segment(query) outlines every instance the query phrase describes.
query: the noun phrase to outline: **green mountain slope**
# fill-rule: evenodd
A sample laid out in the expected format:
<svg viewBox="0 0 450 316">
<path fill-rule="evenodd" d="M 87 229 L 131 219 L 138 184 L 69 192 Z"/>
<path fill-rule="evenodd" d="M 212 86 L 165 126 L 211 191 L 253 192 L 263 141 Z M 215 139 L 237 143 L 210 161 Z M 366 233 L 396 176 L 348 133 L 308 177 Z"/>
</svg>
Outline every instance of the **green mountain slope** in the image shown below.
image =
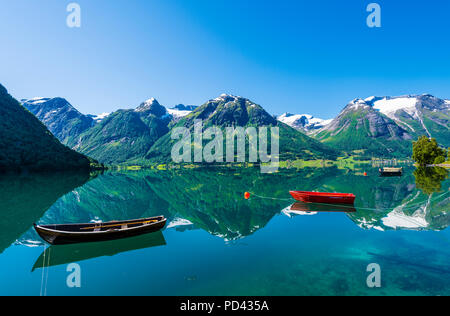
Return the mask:
<svg viewBox="0 0 450 316">
<path fill-rule="evenodd" d="M 62 98 L 36 98 L 31 100 L 22 100 L 22 104 L 42 122 L 52 133 L 56 137 L 64 144 L 69 146 L 73 145 L 81 134 L 93 126 L 95 122 L 90 116 L 82 114 L 77 110 L 66 100 Z"/>
<path fill-rule="evenodd" d="M 347 152 L 355 151 L 364 152 L 365 156 L 410 157 L 412 153 L 411 141 L 423 135 L 436 138 L 439 144 L 446 148 L 450 146 L 450 101 L 427 95 L 411 95 L 396 97 L 371 97 L 364 100 L 360 99 L 355 99 L 328 125 L 314 133 L 314 137 L 324 143 Z"/>
<path fill-rule="evenodd" d="M 0 254 L 33 226 L 56 201 L 66 194 L 71 193 L 74 189 L 83 185 L 90 179 L 89 174 L 89 171 L 84 172 L 58 172 L 33 174 L 13 175 L 5 175 L 0 178 L 0 208 L 2 216 L 0 222 Z M 27 243 L 27 239 L 21 241 L 21 243 Z"/>
<path fill-rule="evenodd" d="M 416 129 L 415 134 L 416 138 L 422 135 L 427 135 L 436 139 L 439 144 L 447 148 L 450 147 L 450 101 L 445 101 L 430 95 L 423 95 L 417 97 L 416 107 L 417 111 L 416 117 L 413 117 L 403 114 L 404 118 L 403 121 L 407 124 L 413 124 L 419 120 L 420 124 Z"/>
<path fill-rule="evenodd" d="M 99 123 L 82 134 L 73 148 L 78 151 L 88 155 L 104 163 L 121 163 L 144 157 L 154 143 L 158 139 L 169 131 L 168 125 L 171 119 L 165 108 L 160 105 L 156 100 L 152 99 L 144 103 L 134 110 L 120 110 L 111 114 Z"/>
<path fill-rule="evenodd" d="M 0 171 L 15 170 L 19 170 L 24 169 L 33 171 L 52 170 L 83 169 L 88 169 L 90 165 L 90 160 L 85 156 L 76 152 L 61 144 L 34 115 L 25 109 L 19 102 L 9 95 L 6 89 L 0 84 Z"/>
<path fill-rule="evenodd" d="M 193 134 L 195 121 L 201 119 L 203 123 L 203 131 L 212 126 L 218 126 L 225 132 L 225 127 L 271 127 L 278 126 L 280 130 L 280 160 L 295 159 L 314 159 L 318 158 L 322 159 L 336 158 L 339 153 L 335 150 L 330 148 L 294 129 L 278 121 L 270 115 L 260 106 L 245 98 L 227 95 L 223 95 L 218 98 L 207 102 L 187 116 L 176 123 L 172 128 L 181 127 L 187 127 Z M 171 139 L 171 132 L 157 141 L 152 147 L 145 158 L 154 162 L 172 162 L 171 155 L 171 150 L 177 141 Z M 269 153 L 270 151 L 270 140 L 269 142 Z M 226 147 L 224 144 L 224 154 Z M 204 146 L 207 142 L 208 141 L 204 141 Z"/>
<path fill-rule="evenodd" d="M 410 155 L 412 150 L 412 137 L 408 132 L 398 125 L 391 119 L 382 114 L 368 105 L 362 100 L 357 99 L 348 105 L 340 114 L 340 115 L 324 128 L 315 134 L 315 138 L 330 146 L 349 153 L 353 151 L 362 151 L 367 156 L 373 155 L 378 156 L 398 156 L 402 157 Z"/>
</svg>

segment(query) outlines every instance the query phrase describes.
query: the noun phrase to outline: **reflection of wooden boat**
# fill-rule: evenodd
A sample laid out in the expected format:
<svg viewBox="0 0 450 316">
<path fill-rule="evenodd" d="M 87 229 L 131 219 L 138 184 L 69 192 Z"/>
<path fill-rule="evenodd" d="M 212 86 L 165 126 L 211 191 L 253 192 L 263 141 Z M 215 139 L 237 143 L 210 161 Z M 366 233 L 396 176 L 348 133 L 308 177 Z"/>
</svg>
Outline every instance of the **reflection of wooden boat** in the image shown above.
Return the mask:
<svg viewBox="0 0 450 316">
<path fill-rule="evenodd" d="M 35 229 L 40 236 L 42 238 L 47 242 L 54 245 L 77 243 L 92 242 L 105 241 L 118 239 L 136 236 L 161 230 L 166 225 L 166 219 L 162 216 L 135 220 L 109 222 L 105 223 L 66 224 L 58 225 L 46 225 L 42 226 L 34 224 Z"/>
<path fill-rule="evenodd" d="M 390 176 L 402 176 L 403 172 L 403 168 L 381 168 L 379 171 L 381 176 L 389 177 Z"/>
<path fill-rule="evenodd" d="M 121 240 L 109 241 L 98 243 L 92 243 L 58 246 L 52 246 L 44 251 L 36 261 L 33 267 L 32 271 L 45 267 L 63 265 L 87 260 L 100 257 L 111 256 L 131 251 L 166 245 L 165 239 L 161 231 L 159 231 L 154 233 Z"/>
<path fill-rule="evenodd" d="M 291 211 L 302 212 L 312 213 L 327 212 L 344 212 L 349 213 L 356 212 L 356 210 L 354 206 L 350 205 L 331 205 L 311 203 L 297 202 L 296 203 L 292 205 L 290 209 Z"/>
<path fill-rule="evenodd" d="M 294 199 L 301 202 L 310 203 L 316 203 L 337 204 L 354 204 L 356 197 L 354 194 L 332 193 L 309 192 L 303 191 L 291 191 L 290 193 Z"/>
</svg>

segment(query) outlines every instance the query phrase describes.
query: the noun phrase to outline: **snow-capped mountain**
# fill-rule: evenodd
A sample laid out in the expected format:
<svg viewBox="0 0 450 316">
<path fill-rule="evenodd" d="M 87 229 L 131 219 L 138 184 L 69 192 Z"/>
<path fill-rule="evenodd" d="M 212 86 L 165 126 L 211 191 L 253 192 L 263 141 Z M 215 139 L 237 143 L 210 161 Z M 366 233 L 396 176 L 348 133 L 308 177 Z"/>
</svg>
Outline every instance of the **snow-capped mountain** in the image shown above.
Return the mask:
<svg viewBox="0 0 450 316">
<path fill-rule="evenodd" d="M 414 95 L 395 97 L 371 97 L 365 100 L 365 102 L 381 113 L 395 121 L 399 125 L 409 132 L 416 134 L 423 134 L 432 137 L 441 138 L 438 131 L 435 136 L 432 131 L 441 130 L 446 130 L 445 137 L 450 136 L 448 132 L 450 129 L 450 101 L 440 99 L 428 94 L 423 95 Z"/>
<path fill-rule="evenodd" d="M 202 118 L 204 126 L 216 126 L 224 130 L 228 127 L 233 126 L 237 127 L 264 126 L 278 126 L 280 135 L 280 159 L 294 159 L 318 157 L 328 157 L 333 158 L 339 156 L 339 152 L 326 146 L 302 133 L 287 126 L 278 121 L 261 106 L 246 98 L 232 95 L 223 94 L 218 97 L 208 101 L 196 109 L 192 115 L 185 116 L 179 120 L 179 124 L 194 130 L 195 119 Z M 174 143 L 169 133 L 160 138 L 150 149 L 146 157 L 149 161 L 171 161 L 171 153 Z"/>
<path fill-rule="evenodd" d="M 318 118 L 308 114 L 296 114 L 286 113 L 276 118 L 281 122 L 286 124 L 294 128 L 302 131 L 309 132 L 322 128 L 329 124 L 333 120 L 326 120 Z"/>
<path fill-rule="evenodd" d="M 411 141 L 422 135 L 436 138 L 441 145 L 446 147 L 450 146 L 450 102 L 430 95 L 412 95 L 396 97 L 371 97 L 364 99 L 356 99 L 350 102 L 339 115 L 327 125 L 314 133 L 315 137 L 323 142 L 348 152 L 355 151 L 363 151 L 367 154 L 388 155 L 408 155 L 412 152 Z"/>
<path fill-rule="evenodd" d="M 165 107 L 161 105 L 154 97 L 143 102 L 136 109 L 118 110 L 112 113 L 81 135 L 73 147 L 78 151 L 105 163 L 120 163 L 136 159 L 142 158 L 153 144 L 162 136 L 168 133 L 169 129 L 168 125 L 172 119 Z"/>
<path fill-rule="evenodd" d="M 161 105 L 160 104 L 155 98 L 152 98 L 140 104 L 141 105 L 134 110 L 136 112 L 144 113 L 142 112 L 149 112 L 154 115 L 158 117 L 161 117 L 168 114 L 166 108 Z"/>
<path fill-rule="evenodd" d="M 95 125 L 94 119 L 88 115 L 82 114 L 65 99 L 61 98 L 34 98 L 29 100 L 25 99 L 21 100 L 23 106 L 36 116 L 63 144 L 67 145 L 88 129 Z"/>
<path fill-rule="evenodd" d="M 179 104 L 172 108 L 167 108 L 168 113 L 173 116 L 174 119 L 179 119 L 184 117 L 188 115 L 197 108 L 197 106 L 191 105 L 187 105 Z"/>
</svg>

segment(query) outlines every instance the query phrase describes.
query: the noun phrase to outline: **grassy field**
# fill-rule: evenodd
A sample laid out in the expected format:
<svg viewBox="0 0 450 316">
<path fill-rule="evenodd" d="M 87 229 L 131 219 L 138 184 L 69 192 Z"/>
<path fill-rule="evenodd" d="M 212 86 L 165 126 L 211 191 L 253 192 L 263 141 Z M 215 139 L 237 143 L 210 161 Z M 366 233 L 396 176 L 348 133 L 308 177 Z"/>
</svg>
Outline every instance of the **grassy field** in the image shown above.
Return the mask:
<svg viewBox="0 0 450 316">
<path fill-rule="evenodd" d="M 386 165 L 394 165 L 411 164 L 412 162 L 407 159 L 387 159 L 375 158 L 363 160 L 357 156 L 351 156 L 347 157 L 340 157 L 335 160 L 316 159 L 314 160 L 289 160 L 281 161 L 279 167 L 281 169 L 293 169 L 316 168 L 321 168 L 336 167 L 339 169 L 360 169 L 363 165 L 375 167 Z M 121 171 L 135 171 L 143 169 L 165 170 L 178 169 L 193 169 L 208 166 L 217 166 L 233 168 L 246 168 L 259 167 L 259 164 L 249 163 L 224 163 L 219 165 L 215 164 L 211 165 L 193 164 L 174 164 L 141 164 L 108 166 L 109 169 Z"/>
</svg>

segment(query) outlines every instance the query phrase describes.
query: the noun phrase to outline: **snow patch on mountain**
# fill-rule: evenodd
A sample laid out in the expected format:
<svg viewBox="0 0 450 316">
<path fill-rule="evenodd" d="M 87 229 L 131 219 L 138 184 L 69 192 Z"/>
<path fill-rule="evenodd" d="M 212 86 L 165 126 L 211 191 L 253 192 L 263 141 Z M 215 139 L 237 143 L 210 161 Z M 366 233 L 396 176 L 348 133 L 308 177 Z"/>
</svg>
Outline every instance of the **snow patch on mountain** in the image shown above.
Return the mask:
<svg viewBox="0 0 450 316">
<path fill-rule="evenodd" d="M 88 115 L 97 123 L 101 122 L 101 121 L 111 114 L 112 113 L 100 113 L 102 114 L 94 115 Z"/>
<path fill-rule="evenodd" d="M 50 100 L 51 100 L 51 98 L 37 97 L 30 99 L 22 99 L 21 102 L 23 104 L 35 105 L 44 103 Z"/>
<path fill-rule="evenodd" d="M 139 112 L 144 112 L 150 110 L 152 107 L 157 106 L 161 106 L 155 98 L 151 98 L 140 104 L 140 106 L 134 111 Z"/>
<path fill-rule="evenodd" d="M 234 101 L 240 98 L 243 98 L 239 96 L 235 96 L 230 94 L 221 94 L 219 97 L 214 99 L 214 101 Z"/>
<path fill-rule="evenodd" d="M 396 229 L 400 228 L 407 229 L 422 229 L 428 227 L 428 223 L 424 217 L 420 215 L 409 216 L 401 212 L 392 211 L 394 212 L 389 213 L 386 217 L 382 219 L 383 224 L 388 227 Z"/>
<path fill-rule="evenodd" d="M 357 110 L 360 108 L 365 108 L 370 106 L 365 100 L 358 98 L 351 101 L 346 108 L 348 110 Z"/>
<path fill-rule="evenodd" d="M 431 199 L 431 196 L 429 197 L 427 202 L 423 205 L 418 208 L 412 215 L 408 215 L 404 212 L 407 208 L 409 204 L 413 202 L 419 197 L 420 193 L 419 191 L 415 196 L 407 202 L 401 205 L 396 208 L 385 217 L 382 220 L 384 226 L 396 229 L 409 229 L 418 230 L 426 228 L 430 225 L 426 219 L 427 213 Z"/>
<path fill-rule="evenodd" d="M 303 130 L 308 131 L 319 129 L 331 123 L 332 120 L 326 120 L 318 118 L 308 114 L 296 114 L 286 113 L 276 118 L 281 122 L 286 124 L 294 128 Z"/>
<path fill-rule="evenodd" d="M 167 108 L 167 112 L 175 118 L 182 118 L 192 113 L 192 111 L 184 110 L 171 109 Z"/>
<path fill-rule="evenodd" d="M 396 119 L 395 115 L 398 111 L 402 110 L 409 114 L 412 117 L 417 118 L 418 116 L 416 105 L 418 101 L 416 97 L 406 97 L 390 98 L 386 97 L 380 100 L 373 102 L 373 108 L 378 110 L 385 115 L 392 119 Z"/>
<path fill-rule="evenodd" d="M 167 229 L 168 229 L 181 226 L 189 226 L 194 224 L 190 221 L 186 219 L 180 218 L 175 218 L 168 224 Z"/>
<path fill-rule="evenodd" d="M 281 211 L 281 213 L 290 218 L 292 218 L 296 216 L 311 216 L 316 215 L 319 213 L 317 212 L 310 212 L 293 210 L 292 211 L 291 206 L 289 206 Z"/>
</svg>

